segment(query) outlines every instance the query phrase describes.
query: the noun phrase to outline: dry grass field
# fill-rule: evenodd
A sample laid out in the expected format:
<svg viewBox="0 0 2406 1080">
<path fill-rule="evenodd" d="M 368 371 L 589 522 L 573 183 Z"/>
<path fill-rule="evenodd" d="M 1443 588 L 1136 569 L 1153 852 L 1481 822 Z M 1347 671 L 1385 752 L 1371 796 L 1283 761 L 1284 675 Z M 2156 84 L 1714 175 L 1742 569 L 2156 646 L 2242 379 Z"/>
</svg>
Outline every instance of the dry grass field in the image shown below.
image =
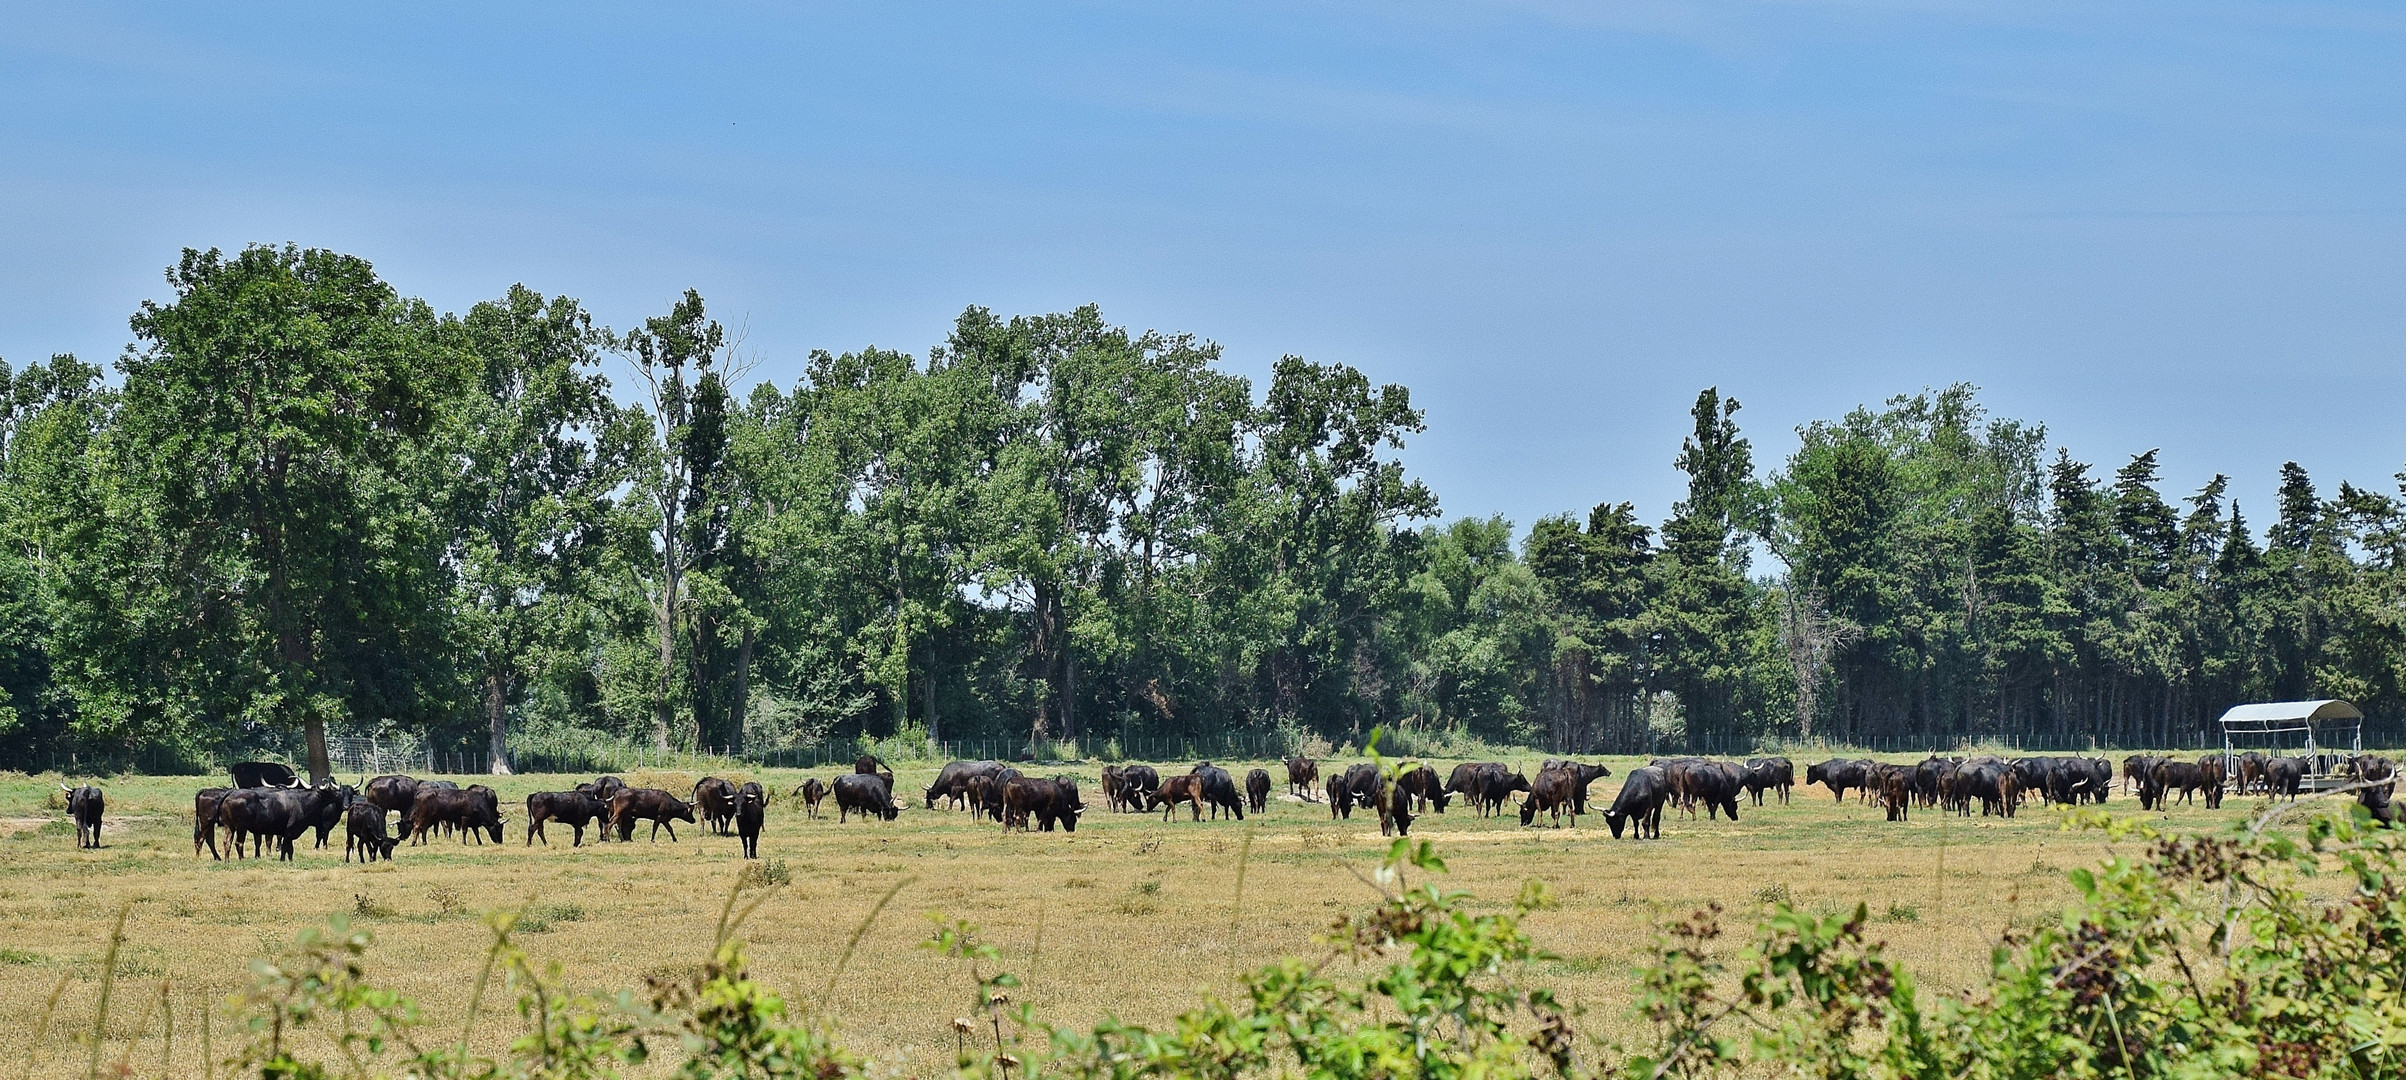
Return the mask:
<svg viewBox="0 0 2406 1080">
<path fill-rule="evenodd" d="M 550 846 L 523 844 L 522 797 L 587 777 L 517 776 L 495 782 L 511 820 L 501 847 L 440 838 L 371 867 L 343 862 L 339 828 L 327 849 L 302 848 L 296 862 L 213 860 L 190 852 L 192 779 L 124 778 L 104 782 L 110 812 L 101 850 L 77 851 L 53 775 L 0 778 L 0 1049 L 29 1073 L 53 1062 L 83 1068 L 108 927 L 122 905 L 131 905 L 104 1055 L 113 1062 L 132 1045 L 135 1072 L 199 1076 L 202 1008 L 243 986 L 250 960 L 337 914 L 374 929 L 370 976 L 419 1000 L 434 1024 L 457 1030 L 486 938 L 479 911 L 532 904 L 519 938 L 538 959 L 559 961 L 572 983 L 613 991 L 702 958 L 722 903 L 743 867 L 736 841 L 679 824 L 680 840 L 572 847 L 555 824 Z M 1270 763 L 1278 788 L 1268 812 L 1239 823 L 1106 812 L 1093 764 L 1057 769 L 1078 778 L 1091 808 L 1076 834 L 1012 834 L 962 813 L 912 807 L 893 823 L 810 820 L 788 792 L 807 774 L 777 769 L 755 776 L 778 794 L 760 850 L 791 877 L 747 926 L 755 975 L 823 1006 L 848 1044 L 898 1074 L 928 1074 L 950 1065 L 952 1018 L 967 1011 L 971 986 L 956 964 L 921 949 L 932 911 L 977 922 L 1027 984 L 1020 993 L 1052 1021 L 1085 1024 L 1105 1014 L 1158 1022 L 1277 955 L 1307 953 L 1332 918 L 1375 898 L 1365 875 L 1384 849 L 1374 814 L 1332 822 L 1326 806 L 1284 798 L 1283 771 Z M 2062 830 L 2057 815 L 2033 806 L 2013 820 L 1917 812 L 1909 823 L 1885 823 L 1877 807 L 1834 800 L 1817 786 L 1729 822 L 1666 818 L 1660 842 L 1615 841 L 1595 815 L 1573 828 L 1520 828 L 1515 816 L 1481 819 L 1462 806 L 1415 823 L 1452 866 L 1447 883 L 1501 909 L 1530 877 L 1546 880 L 1561 904 L 1530 919 L 1530 933 L 1559 958 L 1535 973 L 1605 1029 L 1626 1027 L 1632 962 L 1645 954 L 1658 920 L 1717 900 L 1741 929 L 1775 900 L 1829 912 L 1868 904 L 1878 936 L 1936 992 L 1965 986 L 1984 972 L 1990 945 L 2007 926 L 2051 917 L 2071 893 L 2063 872 L 2106 856 L 2103 834 Z M 2221 811 L 2176 806 L 2167 817 L 2173 828 L 2218 828 L 2260 804 L 2234 796 Z M 881 896 L 907 882 L 862 938 L 849 968 L 828 995 L 833 962 Z M 161 986 L 177 1011 L 174 1059 L 162 1066 Z M 488 1010 L 479 1037 L 497 1046 L 518 1022 L 508 1009 Z M 695 774 L 631 774 L 635 784 L 689 790 Z M 1603 804 L 1634 760 L 1607 759 L 1615 775 L 1594 788 Z M 906 796 L 926 787 L 933 768 L 901 770 Z M 64 980 L 48 1035 L 33 1039 L 46 1002 Z M 235 1035 L 222 1015 L 212 1031 L 220 1056 Z M 2137 804 L 2119 793 L 2108 809 L 2135 815 Z M 1242 896 L 1235 881 L 1251 837 Z"/>
</svg>

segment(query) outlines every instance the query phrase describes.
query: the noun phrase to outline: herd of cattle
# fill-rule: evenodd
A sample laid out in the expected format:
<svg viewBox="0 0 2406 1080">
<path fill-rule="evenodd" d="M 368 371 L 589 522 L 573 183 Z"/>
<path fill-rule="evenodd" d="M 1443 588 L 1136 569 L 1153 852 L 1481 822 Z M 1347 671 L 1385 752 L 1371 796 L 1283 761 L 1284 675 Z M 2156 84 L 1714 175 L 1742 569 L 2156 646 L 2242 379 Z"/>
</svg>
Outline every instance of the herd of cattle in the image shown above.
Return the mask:
<svg viewBox="0 0 2406 1080">
<path fill-rule="evenodd" d="M 345 861 L 387 859 L 402 842 L 421 844 L 436 833 L 501 843 L 505 819 L 497 792 L 487 786 L 386 774 L 355 788 L 330 781 L 306 786 L 283 764 L 247 763 L 233 767 L 233 786 L 201 789 L 194 800 L 194 855 L 265 857 L 272 842 L 280 860 L 291 860 L 297 839 L 313 831 L 322 849 L 338 824 L 346 829 Z M 1407 835 L 1415 819 L 1461 798 L 1481 817 L 1500 815 L 1518 794 L 1520 824 L 1530 827 L 1542 813 L 1556 826 L 1590 812 L 1589 786 L 1612 773 L 1604 765 L 1547 759 L 1533 778 L 1500 762 L 1461 763 L 1444 781 L 1426 764 L 1392 773 L 1370 763 L 1352 764 L 1321 779 L 1320 762 L 1299 756 L 1284 762 L 1288 794 L 1308 802 L 1324 800 L 1333 818 L 1349 819 L 1356 808 L 1376 814 L 1383 835 Z M 1906 821 L 1914 808 L 2010 817 L 2030 798 L 2050 804 L 2104 803 L 2118 776 L 2107 758 L 1931 756 L 1913 764 L 1837 758 L 1807 767 L 1803 783 L 1881 805 L 1889 821 Z M 592 824 L 600 840 L 630 841 L 639 822 L 650 822 L 650 839 L 681 821 L 740 840 L 743 857 L 755 859 L 770 793 L 758 783 L 705 777 L 685 796 L 604 776 L 569 790 L 532 793 L 525 798 L 525 844 L 545 842 L 548 823 L 568 826 L 577 847 Z M 2123 761 L 2118 779 L 2150 811 L 2197 799 L 2218 809 L 2227 791 L 2296 799 L 2308 774 L 2340 776 L 2352 782 L 2356 798 L 2382 820 L 2397 823 L 2395 764 L 2376 755 L 2279 756 L 2252 752 L 2230 756 L 2212 752 L 2194 760 L 2134 754 Z M 1797 783 L 1790 759 L 1770 757 L 1739 761 L 1660 757 L 1630 772 L 1603 816 L 1614 837 L 1659 838 L 1664 809 L 1736 820 L 1742 797 L 1761 807 L 1768 792 L 1785 804 Z M 1029 777 L 1008 764 L 992 760 L 948 762 L 922 796 L 925 809 L 943 803 L 999 823 L 1004 831 L 1074 831 L 1087 806 L 1073 777 Z M 1263 812 L 1274 784 L 1267 769 L 1251 769 L 1241 782 L 1228 770 L 1204 761 L 1185 774 L 1165 776 L 1149 765 L 1104 766 L 1100 786 L 1110 812 L 1172 814 L 1183 803 L 1194 822 Z M 831 794 L 840 817 L 893 821 L 905 807 L 894 796 L 894 775 L 880 760 L 864 755 L 849 774 L 807 780 L 792 790 L 813 819 Z M 63 788 L 80 847 L 98 848 L 105 800 L 97 786 Z"/>
</svg>

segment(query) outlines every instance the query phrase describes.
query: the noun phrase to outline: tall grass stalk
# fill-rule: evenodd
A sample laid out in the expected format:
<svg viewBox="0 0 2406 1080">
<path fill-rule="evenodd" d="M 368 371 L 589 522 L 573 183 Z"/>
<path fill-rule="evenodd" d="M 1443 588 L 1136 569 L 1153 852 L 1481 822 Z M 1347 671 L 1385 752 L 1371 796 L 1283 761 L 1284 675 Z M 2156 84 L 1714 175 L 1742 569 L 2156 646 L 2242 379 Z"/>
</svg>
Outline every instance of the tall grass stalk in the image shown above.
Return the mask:
<svg viewBox="0 0 2406 1080">
<path fill-rule="evenodd" d="M 494 940 L 488 948 L 471 996 L 454 1065 L 463 1076 L 467 1071 L 468 1053 L 472 1035 L 491 973 L 508 943 L 508 936 L 516 920 L 516 914 L 503 914 L 493 921 Z"/>
<path fill-rule="evenodd" d="M 110 1076 L 120 1078 L 131 1077 L 131 1061 L 141 1042 L 147 1037 L 153 1013 L 165 998 L 167 984 L 162 980 L 160 1001 L 146 1001 L 145 1010 L 135 1029 L 135 1033 L 111 1071 Z"/>
<path fill-rule="evenodd" d="M 124 925 L 130 915 L 132 901 L 120 905 L 104 955 L 102 974 L 87 1071 L 87 1080 L 97 1080 L 108 1013 L 113 992 L 117 958 L 124 940 Z"/>
<path fill-rule="evenodd" d="M 54 1014 L 56 1005 L 72 975 L 72 971 L 63 973 L 46 999 L 34 1032 L 32 1045 L 28 1049 L 23 1075 L 29 1080 L 33 1075 L 35 1064 L 39 1056 L 39 1047 L 46 1035 Z"/>
<path fill-rule="evenodd" d="M 821 1007 L 823 1011 L 832 1001 L 832 996 L 843 972 L 855 953 L 858 944 L 876 919 L 895 896 L 917 879 L 915 875 L 905 877 L 895 883 L 877 902 L 853 932 L 831 973 L 821 997 Z"/>
<path fill-rule="evenodd" d="M 1241 936 L 1241 919 L 1247 870 L 1250 852 L 1258 826 L 1248 824 L 1241 841 L 1239 859 L 1234 881 L 1234 893 L 1226 953 L 1230 980 L 1235 981 L 1237 964 L 1236 955 Z"/>
</svg>

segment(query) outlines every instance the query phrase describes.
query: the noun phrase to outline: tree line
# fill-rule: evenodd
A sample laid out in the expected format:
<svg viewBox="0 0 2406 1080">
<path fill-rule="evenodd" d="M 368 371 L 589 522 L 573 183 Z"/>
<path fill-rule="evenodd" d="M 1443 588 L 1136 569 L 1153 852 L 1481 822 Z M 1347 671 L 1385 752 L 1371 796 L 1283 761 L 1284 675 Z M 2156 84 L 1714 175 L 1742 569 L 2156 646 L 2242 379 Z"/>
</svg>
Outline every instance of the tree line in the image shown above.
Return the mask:
<svg viewBox="0 0 2406 1080">
<path fill-rule="evenodd" d="M 1989 416 L 1966 385 L 1906 396 L 1801 429 L 1799 449 L 1765 473 L 1738 425 L 1739 402 L 1705 389 L 1675 458 L 1688 492 L 1656 526 L 1619 501 L 1517 527 L 1499 517 L 1439 521 L 1439 500 L 1397 457 L 1424 421 L 1407 391 L 1347 366 L 1283 357 L 1259 392 L 1202 338 L 1113 327 L 1096 309 L 1006 318 L 973 306 L 922 356 L 881 349 L 813 353 L 789 386 L 753 379 L 741 348 L 690 291 L 623 333 L 600 325 L 576 300 L 520 287 L 456 315 L 404 296 L 358 257 L 288 246 L 185 253 L 168 274 L 171 298 L 141 305 L 113 375 L 67 354 L 0 372 L 0 754 L 287 745 L 322 763 L 327 733 L 404 735 L 508 758 L 515 747 L 605 742 L 768 750 L 844 736 L 1110 741 L 1272 732 L 1356 742 L 1372 728 L 1600 752 L 1770 736 L 1838 739 L 2030 737 L 2161 746 L 2239 701 L 2336 695 L 2393 717 L 2406 657 L 2406 514 L 2398 497 L 2344 483 L 2328 498 L 2292 463 L 2260 540 L 2221 479 L 2167 501 L 2150 450 L 2103 476 L 2048 444 L 2043 426 Z"/>
</svg>

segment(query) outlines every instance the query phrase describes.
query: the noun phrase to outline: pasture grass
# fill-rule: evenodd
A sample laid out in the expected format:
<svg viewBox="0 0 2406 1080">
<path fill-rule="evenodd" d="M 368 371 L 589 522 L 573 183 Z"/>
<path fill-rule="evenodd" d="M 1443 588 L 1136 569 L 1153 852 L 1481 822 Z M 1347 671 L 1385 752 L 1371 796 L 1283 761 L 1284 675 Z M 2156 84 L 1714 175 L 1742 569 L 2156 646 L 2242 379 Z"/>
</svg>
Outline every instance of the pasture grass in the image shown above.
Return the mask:
<svg viewBox="0 0 2406 1080">
<path fill-rule="evenodd" d="M 549 844 L 524 845 L 523 798 L 587 776 L 452 777 L 495 786 L 511 819 L 501 846 L 439 838 L 372 865 L 343 862 L 339 826 L 325 850 L 301 841 L 295 863 L 192 857 L 189 778 L 111 778 L 102 848 L 79 852 L 53 798 L 59 776 L 0 776 L 0 1049 L 28 1071 L 84 1065 L 112 922 L 126 910 L 113 1007 L 101 1038 L 110 1061 L 128 1052 L 143 1074 L 201 1076 L 202 1022 L 221 1058 L 239 1038 L 219 1005 L 246 984 L 248 963 L 336 914 L 375 931 L 370 977 L 418 1000 L 436 1029 L 458 1025 L 487 940 L 481 912 L 522 908 L 523 946 L 588 990 L 638 989 L 644 976 L 676 975 L 705 956 L 721 906 L 740 876 L 776 890 L 746 926 L 755 976 L 824 1011 L 848 1045 L 899 1074 L 941 1073 L 953 1055 L 952 1018 L 967 1013 L 973 989 L 960 967 L 920 948 L 935 912 L 976 922 L 1026 984 L 1016 993 L 1051 1021 L 1087 1025 L 1107 1014 L 1153 1024 L 1236 984 L 1235 972 L 1305 953 L 1335 918 L 1376 899 L 1369 873 L 1386 847 L 1373 813 L 1332 821 L 1325 805 L 1292 800 L 1276 763 L 1224 763 L 1237 775 L 1263 764 L 1281 781 L 1268 811 L 1242 823 L 1107 812 L 1092 763 L 1038 771 L 1076 776 L 1091 808 L 1077 833 L 1006 834 L 979 818 L 918 804 L 933 767 L 897 773 L 909 809 L 894 823 L 811 819 L 788 793 L 809 773 L 758 770 L 775 795 L 756 863 L 739 859 L 738 841 L 678 822 L 678 837 L 573 847 L 555 824 Z M 1529 878 L 1547 881 L 1560 904 L 1527 920 L 1529 932 L 1556 957 L 1530 973 L 1588 1012 L 1588 1027 L 1630 1032 L 1631 965 L 1646 956 L 1658 921 L 1716 902 L 1727 910 L 1729 949 L 1772 903 L 1834 914 L 1867 905 L 1875 935 L 1936 994 L 1978 983 L 1999 933 L 2050 918 L 2072 894 L 2062 871 L 2102 860 L 2110 849 L 2101 833 L 2063 831 L 2057 815 L 2032 806 L 2012 820 L 1917 811 L 1908 823 L 1886 823 L 1877 807 L 1800 787 L 1791 805 L 1745 806 L 1738 822 L 1666 818 L 1660 842 L 1614 841 L 1597 815 L 1572 828 L 1520 828 L 1514 813 L 1482 820 L 1460 805 L 1415 823 L 1452 867 L 1445 886 L 1476 893 L 1478 910 L 1502 909 Z M 2233 796 L 2218 813 L 2181 805 L 2158 817 L 2175 830 L 2218 829 L 2262 805 Z M 476 1036 L 497 1047 L 516 1031 L 516 1015 L 488 1005 Z M 646 771 L 628 780 L 686 793 L 697 775 Z M 1605 758 L 1615 775 L 1593 789 L 1604 806 L 1635 759 Z M 157 1005 L 175 1008 L 177 1041 L 167 1048 Z M 2109 810 L 2136 815 L 2136 802 L 2118 793 Z"/>
</svg>

